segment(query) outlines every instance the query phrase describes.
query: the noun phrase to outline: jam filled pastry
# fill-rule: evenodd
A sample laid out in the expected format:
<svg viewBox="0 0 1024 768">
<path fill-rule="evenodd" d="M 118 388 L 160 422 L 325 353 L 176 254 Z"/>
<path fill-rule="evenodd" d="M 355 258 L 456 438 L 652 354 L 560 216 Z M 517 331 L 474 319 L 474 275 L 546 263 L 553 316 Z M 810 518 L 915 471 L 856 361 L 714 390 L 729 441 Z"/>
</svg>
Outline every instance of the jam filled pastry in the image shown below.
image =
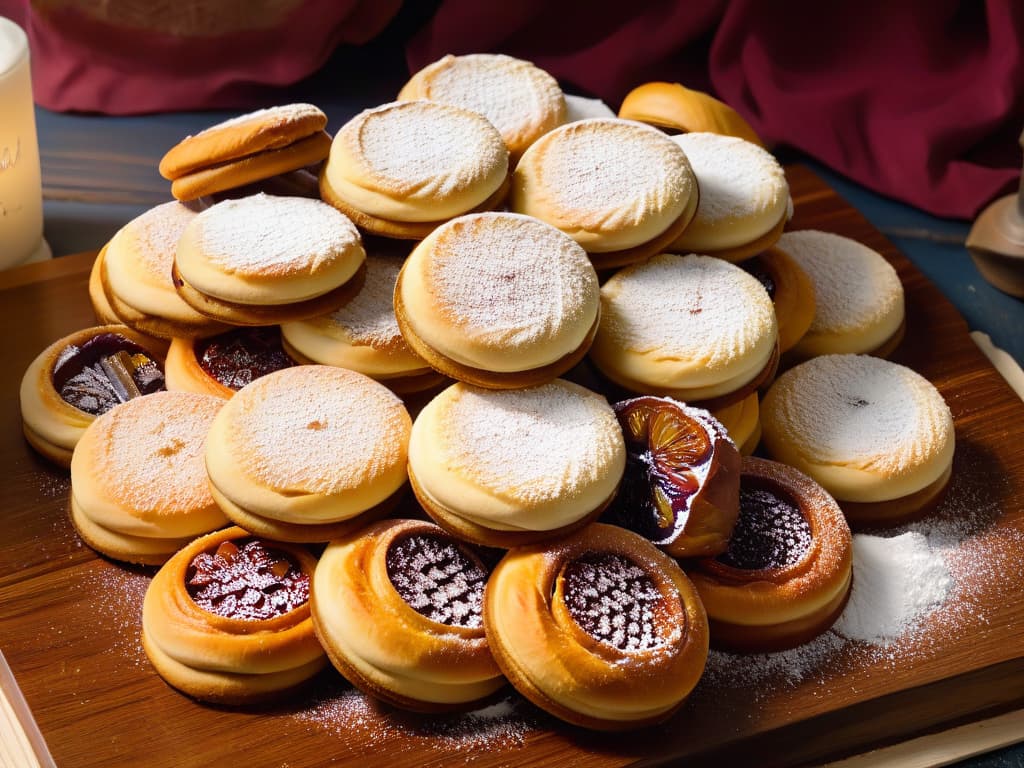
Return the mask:
<svg viewBox="0 0 1024 768">
<path fill-rule="evenodd" d="M 564 721 L 592 729 L 623 730 L 653 724 L 667 719 L 682 704 L 704 671 L 709 641 L 707 618 L 696 591 L 676 562 L 640 536 L 616 526 L 594 524 L 548 546 L 536 545 L 510 550 L 493 570 L 484 593 L 484 624 L 488 641 L 497 663 L 513 686 L 533 703 Z"/>
<path fill-rule="evenodd" d="M 509 209 L 538 218 L 570 235 L 587 251 L 598 270 L 640 262 L 664 250 L 686 229 L 698 208 L 698 186 L 685 153 L 659 130 L 642 124 L 614 119 L 590 119 L 564 125 L 543 135 L 524 154 L 514 171 Z"/>
<path fill-rule="evenodd" d="M 625 439 L 627 463 L 620 492 L 601 518 L 604 522 L 616 524 L 638 533 L 674 557 L 712 556 L 725 550 L 738 515 L 740 468 L 741 457 L 722 426 L 706 411 L 686 406 L 670 399 L 647 396 L 617 403 L 614 408 Z"/>
<path fill-rule="evenodd" d="M 173 339 L 168 350 L 165 368 L 168 389 L 198 392 L 229 398 L 238 390 L 260 377 L 297 363 L 283 348 L 280 329 L 276 326 L 236 328 L 218 335 L 199 339 Z"/>
<path fill-rule="evenodd" d="M 444 390 L 423 408 L 413 426 L 409 447 L 409 479 L 418 501 L 437 523 L 462 539 L 487 546 L 508 547 L 555 538 L 585 525 L 597 517 L 613 498 L 625 467 L 626 454 L 621 430 L 605 398 L 576 384 L 558 379 L 545 385 L 519 390 L 486 390 L 458 382 Z"/>
<path fill-rule="evenodd" d="M 490 653 L 483 629 L 482 602 L 488 571 L 472 548 L 428 521 L 390 520 L 377 523 L 330 543 L 319 560 L 313 580 L 312 613 L 317 634 L 337 670 L 362 691 L 403 709 L 428 712 L 468 709 L 503 686 L 506 682 Z"/>
<path fill-rule="evenodd" d="M 727 550 L 715 558 L 702 559 L 688 572 L 708 614 L 712 646 L 739 652 L 772 652 L 801 645 L 829 628 L 843 611 L 852 582 L 852 536 L 838 504 L 821 486 L 796 469 L 780 463 L 747 456 L 742 465 L 739 517 Z"/>
<path fill-rule="evenodd" d="M 224 401 L 217 397 L 181 392 L 160 392 L 141 398 L 132 399 L 99 416 L 88 426 L 75 448 L 71 464 L 71 518 L 81 538 L 92 548 L 114 559 L 141 564 L 161 564 L 193 538 L 226 525 L 228 521 L 215 502 L 209 488 L 203 458 L 207 430 Z"/>
<path fill-rule="evenodd" d="M 499 131 L 479 112 L 433 101 L 397 101 L 363 111 L 343 126 L 336 136 L 320 176 L 320 189 L 323 200 L 339 209 L 366 232 L 392 238 L 420 240 L 445 221 L 465 213 L 499 208 L 507 193 L 509 181 L 509 155 Z"/>
<path fill-rule="evenodd" d="M 400 498 L 407 480 L 406 465 L 411 419 L 400 399 L 382 385 L 354 371 L 328 366 L 303 365 L 283 369 L 254 380 L 228 400 L 210 428 L 206 444 L 206 464 L 211 492 L 229 519 L 252 533 L 281 541 L 328 542 L 390 511 Z"/>
<path fill-rule="evenodd" d="M 255 537 L 234 526 L 193 541 L 167 561 L 150 582 L 143 605 L 142 644 L 156 671 L 173 687 L 200 700 L 221 704 L 247 704 L 279 698 L 323 669 L 328 661 L 316 638 L 310 613 L 309 592 L 316 559 L 302 547 Z"/>
<path fill-rule="evenodd" d="M 565 373 L 584 357 L 598 328 L 600 298 L 597 275 L 586 253 L 572 238 L 552 226 L 526 216 L 507 213 L 481 213 L 459 217 L 440 226 L 414 249 L 401 270 L 395 289 L 394 308 L 399 327 L 408 344 L 435 369 L 452 378 L 486 388 L 511 389 L 546 383 Z"/>
<path fill-rule="evenodd" d="M 773 385 L 762 402 L 763 445 L 771 457 L 801 470 L 822 485 L 840 504 L 851 527 L 894 525 L 924 514 L 940 501 L 951 475 L 955 441 L 953 416 L 942 396 L 931 383 L 907 367 L 868 355 L 828 355 L 811 359 L 787 371 Z"/>
<path fill-rule="evenodd" d="M 774 247 L 737 264 L 760 281 L 772 300 L 777 317 L 780 354 L 784 354 L 795 346 L 808 331 L 815 317 L 817 304 L 814 286 L 807 274 L 794 259 L 778 248 Z"/>
<path fill-rule="evenodd" d="M 73 451 L 83 432 L 96 417 L 128 399 L 164 390 L 163 354 L 158 341 L 138 333 L 122 325 L 108 325 L 81 330 L 54 342 L 35 358 L 26 370 L 20 386 L 20 401 L 24 434 L 30 445 L 45 457 L 64 467 L 70 466 Z"/>
</svg>

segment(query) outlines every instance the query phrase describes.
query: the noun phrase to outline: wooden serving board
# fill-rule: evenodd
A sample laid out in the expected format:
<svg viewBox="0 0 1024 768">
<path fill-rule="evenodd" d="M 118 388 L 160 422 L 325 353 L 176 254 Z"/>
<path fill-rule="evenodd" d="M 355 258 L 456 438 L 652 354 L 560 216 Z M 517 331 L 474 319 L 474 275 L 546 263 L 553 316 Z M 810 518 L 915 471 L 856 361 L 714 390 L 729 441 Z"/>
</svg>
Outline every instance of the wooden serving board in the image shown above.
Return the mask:
<svg viewBox="0 0 1024 768">
<path fill-rule="evenodd" d="M 950 496 L 926 527 L 934 539 L 946 532 L 949 563 L 957 584 L 951 599 L 911 633 L 890 647 L 851 643 L 831 634 L 799 650 L 767 657 L 736 657 L 713 653 L 704 678 L 683 708 L 665 725 L 635 733 L 595 734 L 566 726 L 533 709 L 514 694 L 472 718 L 413 717 L 375 706 L 328 670 L 300 695 L 271 709 L 225 709 L 198 704 L 167 687 L 148 664 L 138 642 L 139 612 L 149 573 L 105 560 L 80 543 L 67 520 L 68 476 L 34 455 L 22 438 L 17 392 L 22 373 L 35 354 L 60 336 L 93 323 L 86 288 L 90 259 L 85 254 L 0 274 L 0 327 L 9 359 L 0 376 L 5 397 L 0 426 L 0 465 L 7 468 L 6 500 L 0 516 L 0 644 L 59 766 L 364 765 L 416 766 L 453 764 L 614 766 L 669 763 L 793 765 L 835 757 L 1024 705 L 1024 405 L 971 342 L 965 323 L 948 301 L 869 223 L 804 166 L 788 169 L 797 214 L 791 228 L 817 228 L 850 236 L 882 252 L 896 266 L 907 290 L 907 337 L 894 357 L 933 381 L 952 408 L 957 428 L 957 450 Z"/>
</svg>

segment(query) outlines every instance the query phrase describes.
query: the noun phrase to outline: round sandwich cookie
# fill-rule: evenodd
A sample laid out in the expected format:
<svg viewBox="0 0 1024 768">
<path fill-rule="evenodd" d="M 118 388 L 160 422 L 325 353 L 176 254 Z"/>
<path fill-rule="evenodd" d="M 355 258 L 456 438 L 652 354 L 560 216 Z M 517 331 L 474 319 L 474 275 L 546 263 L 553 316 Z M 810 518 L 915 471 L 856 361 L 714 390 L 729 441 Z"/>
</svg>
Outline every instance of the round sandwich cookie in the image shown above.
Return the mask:
<svg viewBox="0 0 1024 768">
<path fill-rule="evenodd" d="M 482 115 L 475 111 L 443 103 L 421 100 L 392 102 L 360 113 L 342 127 L 332 143 L 330 154 L 320 174 L 321 197 L 351 218 L 363 231 L 391 238 L 420 240 L 445 221 L 466 213 L 499 208 L 508 192 L 509 156 L 500 132 Z"/>
<path fill-rule="evenodd" d="M 57 340 L 40 353 L 26 369 L 21 382 L 19 395 L 24 434 L 30 445 L 48 459 L 65 468 L 69 467 L 75 446 L 85 430 L 96 418 L 123 402 L 164 389 L 164 347 L 161 341 L 147 337 L 123 325 L 115 324 L 84 329 Z"/>
<path fill-rule="evenodd" d="M 160 392 L 125 402 L 96 418 L 86 429 L 75 448 L 71 463 L 71 520 L 83 541 L 100 553 L 117 560 L 150 565 L 161 564 L 197 536 L 228 525 L 228 521 L 212 497 L 203 460 L 207 431 L 224 401 L 218 397 L 181 392 Z"/>
<path fill-rule="evenodd" d="M 227 516 L 235 523 L 257 535 L 283 541 L 326 542 L 389 512 L 398 501 L 407 479 L 406 465 L 411 419 L 401 401 L 384 386 L 359 373 L 330 366 L 304 365 L 286 368 L 257 379 L 230 398 L 211 426 L 206 445 L 206 464 L 211 492 Z"/>
<path fill-rule="evenodd" d="M 684 152 L 659 130 L 638 123 L 614 119 L 591 119 L 567 124 L 547 133 L 531 145 L 518 164 L 513 176 L 510 209 L 549 223 L 574 238 L 589 254 L 598 270 L 639 262 L 666 249 L 687 228 L 697 209 L 699 193 L 696 179 Z"/>
<path fill-rule="evenodd" d="M 688 573 L 708 614 L 712 646 L 730 651 L 763 653 L 782 650 L 806 643 L 832 626 L 844 608 L 852 585 L 852 534 L 838 504 L 819 484 L 791 466 L 754 457 L 745 457 L 741 467 L 739 516 L 726 551 L 714 558 L 700 559 Z"/>
<path fill-rule="evenodd" d="M 687 88 L 678 83 L 658 82 L 649 82 L 638 86 L 628 93 L 620 106 L 619 117 L 649 124 L 674 133 L 704 132 L 737 137 L 761 147 L 763 142 L 746 120 L 729 105 L 703 92 Z"/>
<path fill-rule="evenodd" d="M 100 325 L 123 324 L 121 318 L 115 313 L 106 296 L 102 279 L 103 264 L 106 250 L 105 245 L 97 255 L 91 268 L 88 284 L 88 293 L 94 316 Z"/>
<path fill-rule="evenodd" d="M 540 386 L 514 390 L 486 390 L 459 382 L 442 391 L 422 409 L 414 423 L 409 448 L 409 477 L 417 500 L 438 524 L 461 539 L 487 546 L 506 547 L 556 538 L 591 522 L 610 503 L 618 487 L 627 460 L 622 434 L 611 408 L 603 397 L 572 383 L 560 379 Z"/>
<path fill-rule="evenodd" d="M 881 254 L 855 240 L 836 234 L 813 230 L 786 232 L 773 249 L 791 258 L 808 275 L 816 297 L 816 310 L 808 330 L 792 349 L 790 359 L 797 360 L 823 354 L 871 354 L 885 358 L 898 346 L 905 332 L 905 307 L 903 286 L 896 271 Z"/>
<path fill-rule="evenodd" d="M 187 225 L 198 215 L 196 210 L 175 200 L 155 207 L 137 217 L 121 228 L 104 248 L 99 275 L 106 299 L 113 312 L 126 324 L 141 332 L 164 339 L 197 337 L 212 334 L 225 329 L 225 325 L 200 313 L 181 299 L 172 280 L 172 269 L 179 240 Z"/>
<path fill-rule="evenodd" d="M 401 90 L 398 97 L 400 101 L 424 99 L 460 106 L 482 114 L 498 129 L 514 162 L 540 136 L 565 122 L 567 117 L 566 101 L 556 79 L 530 62 L 504 55 L 481 53 L 457 56 L 448 55 L 415 73 Z"/>
<path fill-rule="evenodd" d="M 769 455 L 804 472 L 823 486 L 839 502 L 852 528 L 896 524 L 922 515 L 938 503 L 950 479 L 955 443 L 954 424 L 950 409 L 934 385 L 907 367 L 868 355 L 829 355 L 813 358 L 787 371 L 773 384 L 762 401 L 763 444 Z"/>
<path fill-rule="evenodd" d="M 772 248 L 736 264 L 759 280 L 767 291 L 775 309 L 778 325 L 780 354 L 784 354 L 793 348 L 808 331 L 816 314 L 817 303 L 814 285 L 806 272 L 795 260 L 777 247 Z"/>
<path fill-rule="evenodd" d="M 282 345 L 289 356 L 301 363 L 332 365 L 360 372 L 380 382 L 399 395 L 425 391 L 442 385 L 447 378 L 436 371 L 408 345 L 399 328 L 394 309 L 394 291 L 405 256 L 379 254 L 371 249 L 366 261 L 366 275 L 362 288 L 354 298 L 333 312 L 307 320 L 281 324 Z"/>
<path fill-rule="evenodd" d="M 616 731 L 643 727 L 666 720 L 682 705 L 702 675 L 708 655 L 709 637 L 707 618 L 697 593 L 677 562 L 642 537 L 620 527 L 596 523 L 556 542 L 515 548 L 509 551 L 493 570 L 484 592 L 484 623 L 487 639 L 499 667 L 514 687 L 531 702 L 564 721 L 590 729 Z"/>
<path fill-rule="evenodd" d="M 686 153 L 700 189 L 700 201 L 692 222 L 666 251 L 697 253 L 714 256 L 735 262 L 757 254 L 773 245 L 781 234 L 789 216 L 790 194 L 784 171 L 774 156 L 759 146 L 740 138 L 705 132 L 678 134 L 670 138 Z"/>
<path fill-rule="evenodd" d="M 324 131 L 327 123 L 326 115 L 314 105 L 297 103 L 260 110 L 229 119 L 185 138 L 166 153 L 159 164 L 160 175 L 172 182 L 171 193 L 179 200 L 191 200 L 242 186 L 319 163 L 327 157 L 331 144 L 331 136 Z"/>
<path fill-rule="evenodd" d="M 507 213 L 481 213 L 459 217 L 439 227 L 413 250 L 399 275 L 394 294 L 394 308 L 398 325 L 409 346 L 436 370 L 449 377 L 486 388 L 505 389 L 537 385 L 553 380 L 570 369 L 584 357 L 597 331 L 600 305 L 598 277 L 586 253 L 574 240 L 557 229 L 531 217 Z"/>
<path fill-rule="evenodd" d="M 174 555 L 158 571 L 147 589 L 142 612 L 142 646 L 152 665 L 169 685 L 197 699 L 218 704 L 251 704 L 281 699 L 326 667 L 327 659 L 316 637 L 310 613 L 310 586 L 317 560 L 303 547 L 256 537 L 236 526 L 196 539 Z"/>
<path fill-rule="evenodd" d="M 633 393 L 662 395 L 715 411 L 741 401 L 771 381 L 778 364 L 778 337 L 775 311 L 766 290 L 757 279 L 735 265 L 709 256 L 661 254 L 642 264 L 627 267 L 610 278 L 601 288 L 601 322 L 589 355 L 591 360 L 608 379 Z"/>
<path fill-rule="evenodd" d="M 363 692 L 403 709 L 422 712 L 441 712 L 472 709 L 507 683 L 488 649 L 483 625 L 482 606 L 488 571 L 476 550 L 428 521 L 395 519 L 379 522 L 329 543 L 317 564 L 312 591 L 312 613 L 317 634 L 337 671 Z"/>
<path fill-rule="evenodd" d="M 321 315 L 338 307 L 356 295 L 363 281 L 365 254 L 359 233 L 349 219 L 321 201 L 295 197 L 277 197 L 260 194 L 236 200 L 226 200 L 198 214 L 184 229 L 177 247 L 173 268 L 174 287 L 184 301 L 202 314 L 231 325 L 269 325 Z"/>
<path fill-rule="evenodd" d="M 165 366 L 166 385 L 169 390 L 181 390 L 216 395 L 223 398 L 230 398 L 240 389 L 260 377 L 298 363 L 284 350 L 279 326 L 236 328 L 216 335 L 197 339 L 173 339 L 168 350 Z"/>
</svg>

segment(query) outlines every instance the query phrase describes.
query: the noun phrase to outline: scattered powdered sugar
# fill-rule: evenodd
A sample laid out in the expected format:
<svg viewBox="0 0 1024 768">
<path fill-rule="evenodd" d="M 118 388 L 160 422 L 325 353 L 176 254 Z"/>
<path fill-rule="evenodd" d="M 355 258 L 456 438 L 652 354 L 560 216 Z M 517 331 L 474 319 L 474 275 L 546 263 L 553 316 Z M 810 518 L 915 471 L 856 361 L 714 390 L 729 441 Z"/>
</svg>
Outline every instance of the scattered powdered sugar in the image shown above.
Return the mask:
<svg viewBox="0 0 1024 768">
<path fill-rule="evenodd" d="M 810 230 L 783 233 L 776 246 L 793 258 L 807 274 L 813 284 L 816 301 L 815 315 L 809 333 L 843 333 L 874 325 L 885 318 L 903 314 L 904 293 L 902 284 L 894 268 L 879 253 L 856 241 L 837 234 Z"/>
<path fill-rule="evenodd" d="M 129 661 L 137 667 L 149 667 L 149 663 L 141 644 L 142 616 L 143 601 L 152 579 L 153 569 L 125 564 L 115 564 L 100 559 L 82 578 L 81 588 L 86 593 L 95 621 L 75 627 L 77 632 L 102 640 L 102 646 L 119 654 L 122 659 Z"/>
<path fill-rule="evenodd" d="M 138 259 L 152 277 L 172 289 L 171 269 L 179 239 L 186 226 L 199 214 L 176 200 L 152 208 L 125 225 L 112 239 L 105 256 L 108 265 L 121 256 Z M 122 246 L 129 250 L 121 251 Z"/>
<path fill-rule="evenodd" d="M 942 604 L 953 585 L 952 578 L 940 552 L 930 547 L 925 536 L 915 531 L 888 538 L 857 533 L 853 540 L 854 581 L 847 607 L 833 629 L 842 636 L 879 645 L 888 645 L 922 617 Z"/>
<path fill-rule="evenodd" d="M 603 480 L 614 462 L 623 456 L 622 436 L 614 412 L 603 398 L 576 385 L 557 380 L 548 384 L 523 390 L 490 391 L 464 386 L 449 400 L 436 449 L 445 453 L 454 473 L 464 474 L 499 495 L 525 502 L 543 501 L 574 493 Z"/>
<path fill-rule="evenodd" d="M 322 110 L 312 104 L 302 103 L 293 103 L 258 110 L 233 117 L 209 127 L 195 135 L 201 136 L 227 128 L 231 128 L 250 123 L 262 125 L 268 128 L 285 126 L 290 123 L 311 118 L 323 118 L 326 125 L 326 118 Z"/>
<path fill-rule="evenodd" d="M 328 316 L 331 324 L 344 330 L 353 344 L 368 346 L 372 348 L 390 348 L 397 344 L 408 353 L 408 348 L 401 335 L 394 312 L 393 297 L 396 281 L 404 259 L 394 257 L 368 256 L 366 260 L 366 272 L 364 284 L 354 298 Z"/>
<path fill-rule="evenodd" d="M 673 359 L 700 364 L 705 371 L 720 370 L 749 355 L 758 348 L 767 348 L 776 341 L 776 324 L 774 307 L 764 287 L 752 275 L 721 259 L 697 255 L 681 256 L 663 253 L 640 265 L 625 269 L 609 280 L 601 289 L 603 315 L 599 335 L 607 337 L 610 345 L 661 359 Z"/>
<path fill-rule="evenodd" d="M 451 626 L 470 627 L 482 627 L 482 613 L 483 593 L 488 574 L 481 565 L 468 557 L 454 541 L 430 535 L 416 535 L 405 537 L 393 543 L 386 553 L 386 566 L 390 581 L 403 600 L 415 610 L 433 621 Z"/>
<path fill-rule="evenodd" d="M 700 688 L 749 688 L 751 696 L 758 697 L 769 691 L 768 682 L 777 686 L 792 686 L 818 674 L 839 656 L 848 643 L 845 639 L 829 631 L 800 646 L 780 652 L 757 654 L 736 654 L 712 649 L 709 654 L 704 673 L 699 683 Z"/>
</svg>

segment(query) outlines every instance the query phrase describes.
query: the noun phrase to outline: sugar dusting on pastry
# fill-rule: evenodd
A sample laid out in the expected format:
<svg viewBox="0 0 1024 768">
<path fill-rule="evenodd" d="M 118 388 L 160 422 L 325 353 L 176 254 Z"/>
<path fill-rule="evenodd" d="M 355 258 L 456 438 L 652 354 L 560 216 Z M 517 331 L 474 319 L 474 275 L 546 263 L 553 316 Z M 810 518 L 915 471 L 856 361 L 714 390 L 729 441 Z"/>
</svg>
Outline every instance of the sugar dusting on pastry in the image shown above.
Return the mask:
<svg viewBox="0 0 1024 768">
<path fill-rule="evenodd" d="M 399 344 L 403 350 L 409 350 L 401 336 L 394 311 L 392 298 L 398 274 L 402 264 L 402 259 L 375 256 L 369 256 L 366 261 L 366 274 L 364 283 L 355 297 L 329 316 L 329 323 L 343 329 L 353 344 L 385 349 Z"/>
<path fill-rule="evenodd" d="M 131 248 L 130 257 L 137 260 L 153 278 L 165 284 L 168 290 L 173 290 L 171 279 L 171 269 L 178 241 L 186 226 L 196 217 L 197 213 L 178 201 L 172 201 L 152 208 L 125 225 L 112 239 L 108 246 L 106 258 L 110 264 L 112 252 L 116 256 L 119 248 Z"/>
</svg>

